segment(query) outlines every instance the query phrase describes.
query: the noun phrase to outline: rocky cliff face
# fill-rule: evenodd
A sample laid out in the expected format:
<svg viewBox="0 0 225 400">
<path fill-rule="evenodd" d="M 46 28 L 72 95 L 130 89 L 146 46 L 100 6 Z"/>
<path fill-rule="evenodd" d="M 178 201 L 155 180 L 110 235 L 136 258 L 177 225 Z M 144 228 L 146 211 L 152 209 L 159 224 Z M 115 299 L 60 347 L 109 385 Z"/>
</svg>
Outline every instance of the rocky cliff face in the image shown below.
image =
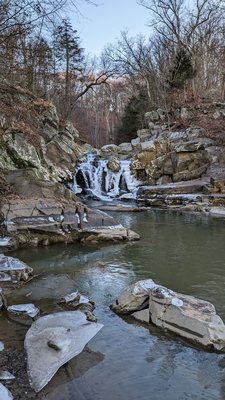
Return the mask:
<svg viewBox="0 0 225 400">
<path fill-rule="evenodd" d="M 78 132 L 70 122 L 60 120 L 53 104 L 36 97 L 31 93 L 19 87 L 12 86 L 6 83 L 0 82 L 0 89 L 0 169 L 3 171 L 11 171 L 17 169 L 23 169 L 28 167 L 35 168 L 37 175 L 41 178 L 56 181 L 70 178 L 77 157 L 85 152 L 79 141 L 79 136 Z"/>
<path fill-rule="evenodd" d="M 206 128 L 193 124 L 201 121 L 200 117 L 195 121 L 194 117 L 186 108 L 179 111 L 179 119 L 181 128 L 177 130 L 176 123 L 170 124 L 166 123 L 167 117 L 166 112 L 161 109 L 146 113 L 146 129 L 139 130 L 136 138 L 129 143 L 124 143 L 118 146 L 112 145 L 104 146 L 101 150 L 101 157 L 108 157 L 112 165 L 122 159 L 127 158 L 131 159 L 131 169 L 136 178 L 144 183 L 143 184 L 152 186 L 187 181 L 204 177 L 209 178 L 209 186 L 208 190 L 214 193 L 225 193 L 225 128 L 223 132 L 225 120 L 225 104 L 214 105 L 210 111 L 204 110 L 197 110 L 198 115 L 207 115 L 208 126 L 213 128 L 211 132 Z M 220 133 L 215 132 L 215 125 Z M 188 115 L 190 119 L 187 123 Z M 205 122 L 201 125 L 206 126 Z"/>
</svg>

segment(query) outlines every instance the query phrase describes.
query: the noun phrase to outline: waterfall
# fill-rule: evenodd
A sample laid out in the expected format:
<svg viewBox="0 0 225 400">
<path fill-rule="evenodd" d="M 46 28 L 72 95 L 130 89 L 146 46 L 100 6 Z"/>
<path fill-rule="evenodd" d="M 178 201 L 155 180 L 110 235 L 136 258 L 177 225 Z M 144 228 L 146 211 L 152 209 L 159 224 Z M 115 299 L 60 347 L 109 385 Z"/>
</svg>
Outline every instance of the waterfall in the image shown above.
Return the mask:
<svg viewBox="0 0 225 400">
<path fill-rule="evenodd" d="M 107 164 L 109 160 L 105 159 L 100 159 L 95 154 L 91 153 L 86 156 L 85 161 L 80 161 L 77 165 L 74 172 L 74 181 L 72 189 L 75 193 L 80 193 L 87 194 L 92 197 L 104 200 L 117 197 L 126 193 L 129 193 L 131 197 L 135 198 L 135 193 L 139 183 L 135 177 L 131 174 L 130 167 L 130 160 L 124 160 L 120 161 L 120 167 L 118 172 L 115 172 L 108 168 Z"/>
</svg>

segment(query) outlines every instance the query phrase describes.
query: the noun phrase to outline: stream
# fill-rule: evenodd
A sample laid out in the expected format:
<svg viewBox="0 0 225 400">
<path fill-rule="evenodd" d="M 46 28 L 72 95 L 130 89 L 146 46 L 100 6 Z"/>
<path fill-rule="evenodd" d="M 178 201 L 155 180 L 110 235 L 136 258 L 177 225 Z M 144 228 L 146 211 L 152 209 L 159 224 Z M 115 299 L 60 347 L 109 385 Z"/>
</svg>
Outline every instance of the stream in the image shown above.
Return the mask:
<svg viewBox="0 0 225 400">
<path fill-rule="evenodd" d="M 225 355 L 207 352 L 191 346 L 179 339 L 154 327 L 147 328 L 128 319 L 123 319 L 112 312 L 108 307 L 123 289 L 137 280 L 151 278 L 155 281 L 173 290 L 198 297 L 213 302 L 220 316 L 225 320 L 225 259 L 224 220 L 212 219 L 201 214 L 181 214 L 177 212 L 151 210 L 146 212 L 132 213 L 110 213 L 122 224 L 140 234 L 142 239 L 138 242 L 106 245 L 98 244 L 83 245 L 78 243 L 73 245 L 61 245 L 19 250 L 10 254 L 29 264 L 39 276 L 22 288 L 14 291 L 10 297 L 11 304 L 32 302 L 45 313 L 59 310 L 56 303 L 62 296 L 77 290 L 96 302 L 95 314 L 104 327 L 90 343 L 82 354 L 62 367 L 44 390 L 45 398 L 49 400 L 218 400 L 225 400 Z M 4 342 L 6 347 L 22 349 L 24 335 L 27 328 L 6 319 L 0 338 Z"/>
</svg>

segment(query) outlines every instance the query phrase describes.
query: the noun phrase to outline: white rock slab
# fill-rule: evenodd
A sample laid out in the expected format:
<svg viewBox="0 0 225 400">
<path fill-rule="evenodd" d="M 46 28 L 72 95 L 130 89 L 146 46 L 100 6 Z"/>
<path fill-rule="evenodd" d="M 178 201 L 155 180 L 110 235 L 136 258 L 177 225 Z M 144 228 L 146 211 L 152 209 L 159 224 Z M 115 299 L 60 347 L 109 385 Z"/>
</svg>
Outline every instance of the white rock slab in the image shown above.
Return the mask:
<svg viewBox="0 0 225 400">
<path fill-rule="evenodd" d="M 12 400 L 13 398 L 12 394 L 11 394 L 7 388 L 0 383 L 0 399 L 3 400 Z"/>
<path fill-rule="evenodd" d="M 25 315 L 30 317 L 32 318 L 36 317 L 39 313 L 39 309 L 33 304 L 31 303 L 27 303 L 29 304 L 24 304 L 12 305 L 7 307 L 7 311 L 18 315 L 19 314 Z"/>
<path fill-rule="evenodd" d="M 104 326 L 97 323 L 88 322 L 85 315 L 79 311 L 73 311 L 69 312 L 61 312 L 48 315 L 38 319 L 31 327 L 28 331 L 25 338 L 25 347 L 27 354 L 27 358 L 28 374 L 31 387 L 38 392 L 49 382 L 61 366 L 80 353 L 81 353 L 85 346 L 99 331 Z"/>
<path fill-rule="evenodd" d="M 0 352 L 4 350 L 4 343 L 0 341 Z"/>
</svg>

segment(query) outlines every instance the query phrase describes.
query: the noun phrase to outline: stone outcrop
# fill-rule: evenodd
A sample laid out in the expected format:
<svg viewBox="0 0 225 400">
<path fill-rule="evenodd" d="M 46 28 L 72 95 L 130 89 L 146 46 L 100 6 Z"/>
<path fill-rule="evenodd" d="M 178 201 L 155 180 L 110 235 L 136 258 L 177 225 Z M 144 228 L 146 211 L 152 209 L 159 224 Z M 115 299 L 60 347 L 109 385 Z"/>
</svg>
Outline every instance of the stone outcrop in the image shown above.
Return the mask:
<svg viewBox="0 0 225 400">
<path fill-rule="evenodd" d="M 140 281 L 126 289 L 111 307 L 112 310 L 119 314 L 130 314 L 137 320 L 148 324 L 151 323 L 161 328 L 172 332 L 188 340 L 201 345 L 209 349 L 225 352 L 225 326 L 222 320 L 216 313 L 215 307 L 209 302 L 195 298 L 195 297 L 182 294 L 173 291 L 155 283 L 150 279 L 148 280 Z"/>
<path fill-rule="evenodd" d="M 47 245 L 58 242 L 69 243 L 79 240 L 91 241 L 95 240 L 136 240 L 140 237 L 130 230 L 118 225 L 114 219 L 104 212 L 88 208 L 81 203 L 75 200 L 57 199 L 53 197 L 51 198 L 43 198 L 39 199 L 31 198 L 21 200 L 15 199 L 9 200 L 2 204 L 2 214 L 5 230 L 11 237 L 15 247 L 30 245 Z"/>
<path fill-rule="evenodd" d="M 41 318 L 34 322 L 28 331 L 25 338 L 25 347 L 27 354 L 27 365 L 30 384 L 33 389 L 38 392 L 51 380 L 60 367 L 77 355 L 83 350 L 85 346 L 99 331 L 104 326 L 97 323 L 88 322 L 84 314 L 79 311 L 70 311 L 51 314 Z"/>
<path fill-rule="evenodd" d="M 7 171 L 30 167 L 35 168 L 40 177 L 57 181 L 61 178 L 66 179 L 71 178 L 74 165 L 78 157 L 85 152 L 79 140 L 79 133 L 71 123 L 66 121 L 61 121 L 53 104 L 36 97 L 30 92 L 20 87 L 13 86 L 5 82 L 0 82 L 0 105 L 1 111 L 0 116 L 1 120 L 0 137 L 0 169 Z"/>
</svg>

